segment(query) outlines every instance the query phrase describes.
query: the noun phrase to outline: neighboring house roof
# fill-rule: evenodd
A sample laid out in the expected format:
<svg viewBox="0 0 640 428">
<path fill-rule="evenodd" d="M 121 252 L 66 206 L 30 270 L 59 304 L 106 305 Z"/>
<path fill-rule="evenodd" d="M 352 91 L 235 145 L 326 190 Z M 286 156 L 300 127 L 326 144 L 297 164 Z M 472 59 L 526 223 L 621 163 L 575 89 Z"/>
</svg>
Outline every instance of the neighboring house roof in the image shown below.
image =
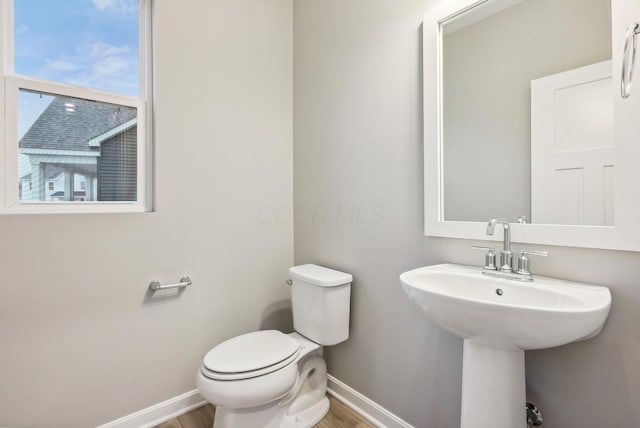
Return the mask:
<svg viewBox="0 0 640 428">
<path fill-rule="evenodd" d="M 96 150 L 88 143 L 93 139 L 136 118 L 136 108 L 85 100 L 56 96 L 19 142 L 19 148 L 55 149 L 60 150 L 87 151 Z M 74 112 L 67 111 L 65 104 L 70 102 L 74 104 Z"/>
<path fill-rule="evenodd" d="M 135 116 L 134 118 L 106 132 L 95 137 L 88 141 L 88 145 L 95 148 L 100 147 L 103 142 L 119 134 L 123 133 L 128 130 L 137 125 L 137 119 Z"/>
</svg>

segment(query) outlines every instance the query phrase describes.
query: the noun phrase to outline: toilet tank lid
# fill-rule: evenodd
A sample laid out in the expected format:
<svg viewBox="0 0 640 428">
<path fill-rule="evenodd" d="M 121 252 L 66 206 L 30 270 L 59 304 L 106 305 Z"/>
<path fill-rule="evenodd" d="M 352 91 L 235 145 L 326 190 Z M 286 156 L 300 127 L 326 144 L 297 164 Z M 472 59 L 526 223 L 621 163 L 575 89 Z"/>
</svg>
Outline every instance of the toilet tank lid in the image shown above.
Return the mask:
<svg viewBox="0 0 640 428">
<path fill-rule="evenodd" d="M 327 287 L 336 286 L 347 284 L 352 282 L 353 278 L 351 274 L 346 273 L 327 268 L 312 264 L 306 264 L 289 268 L 289 274 L 290 278 L 300 280 L 314 285 Z"/>
</svg>

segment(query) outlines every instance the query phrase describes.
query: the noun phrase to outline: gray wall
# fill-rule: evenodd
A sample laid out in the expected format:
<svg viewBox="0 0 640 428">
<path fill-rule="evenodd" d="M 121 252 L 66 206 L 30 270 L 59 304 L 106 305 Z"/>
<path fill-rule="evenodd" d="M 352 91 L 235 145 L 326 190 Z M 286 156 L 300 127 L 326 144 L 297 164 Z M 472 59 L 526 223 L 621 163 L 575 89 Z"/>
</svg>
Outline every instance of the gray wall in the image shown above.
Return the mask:
<svg viewBox="0 0 640 428">
<path fill-rule="evenodd" d="M 221 0 L 207 1 L 156 1 L 157 93 L 156 184 L 157 212 L 140 214 L 84 215 L 5 215 L 0 220 L 0 426 L 73 428 L 96 426 L 193 389 L 197 370 L 205 352 L 215 344 L 234 335 L 264 327 L 283 326 L 278 321 L 286 310 L 289 289 L 284 284 L 292 258 L 292 223 L 264 222 L 259 215 L 265 206 L 290 205 L 292 198 L 292 0 Z M 188 273 L 195 283 L 178 297 L 150 299 L 146 292 L 149 281 L 173 282 Z"/>
<path fill-rule="evenodd" d="M 2 216 L 0 223 L 0 426 L 82 428 L 106 422 L 192 389 L 200 358 L 215 342 L 259 327 L 286 327 L 288 289 L 281 285 L 292 259 L 291 192 L 291 2 L 283 0 L 221 0 L 198 2 L 157 1 L 157 212 L 152 214 L 104 215 Z M 356 279 L 353 289 L 351 339 L 326 351 L 331 373 L 418 427 L 458 428 L 462 342 L 428 322 L 401 292 L 397 276 L 406 269 L 446 261 L 479 265 L 479 254 L 468 249 L 467 241 L 423 237 L 420 22 L 430 0 L 295 0 L 295 146 L 296 262 L 320 263 L 353 273 Z M 610 319 L 601 337 L 556 349 L 526 353 L 530 397 L 545 410 L 545 428 L 633 427 L 640 425 L 640 371 L 639 306 L 640 255 L 633 253 L 550 247 L 551 256 L 533 265 L 540 274 L 609 285 L 615 298 Z M 195 285 L 176 298 L 150 300 L 145 292 L 149 280 L 174 281 L 183 274 L 191 274 Z"/>
<path fill-rule="evenodd" d="M 462 342 L 431 324 L 403 294 L 397 276 L 407 269 L 444 261 L 480 265 L 483 257 L 469 248 L 469 241 L 423 237 L 423 201 L 421 65 L 421 22 L 424 13 L 436 0 L 296 0 L 294 8 L 294 199 L 297 209 L 295 228 L 295 263 L 315 262 L 353 273 L 354 277 L 350 340 L 326 350 L 330 373 L 419 428 L 457 428 L 459 424 Z M 545 428 L 628 428 L 640 426 L 640 371 L 636 370 L 640 355 L 640 287 L 640 254 L 557 247 L 547 247 L 551 255 L 533 264 L 535 273 L 610 286 L 613 294 L 613 308 L 604 332 L 595 339 L 554 349 L 526 352 L 529 397 L 545 411 Z"/>
<path fill-rule="evenodd" d="M 611 59 L 611 33 L 610 0 L 525 0 L 503 11 L 445 36 L 443 41 L 444 49 L 444 215 L 447 220 L 472 221 L 484 221 L 493 217 L 515 218 L 524 214 L 531 220 L 530 166 L 531 112 L 530 82 L 534 79 Z"/>
</svg>

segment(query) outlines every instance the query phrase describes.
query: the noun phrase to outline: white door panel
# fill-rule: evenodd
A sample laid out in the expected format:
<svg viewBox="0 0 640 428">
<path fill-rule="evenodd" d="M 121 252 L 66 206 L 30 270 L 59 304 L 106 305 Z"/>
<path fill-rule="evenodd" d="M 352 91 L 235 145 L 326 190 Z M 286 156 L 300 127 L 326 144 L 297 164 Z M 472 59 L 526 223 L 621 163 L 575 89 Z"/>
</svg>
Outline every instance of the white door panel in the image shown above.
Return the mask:
<svg viewBox="0 0 640 428">
<path fill-rule="evenodd" d="M 532 222 L 546 224 L 604 225 L 613 225 L 613 183 L 614 149 L 612 80 L 611 60 L 531 81 L 532 120 L 531 124 Z"/>
</svg>

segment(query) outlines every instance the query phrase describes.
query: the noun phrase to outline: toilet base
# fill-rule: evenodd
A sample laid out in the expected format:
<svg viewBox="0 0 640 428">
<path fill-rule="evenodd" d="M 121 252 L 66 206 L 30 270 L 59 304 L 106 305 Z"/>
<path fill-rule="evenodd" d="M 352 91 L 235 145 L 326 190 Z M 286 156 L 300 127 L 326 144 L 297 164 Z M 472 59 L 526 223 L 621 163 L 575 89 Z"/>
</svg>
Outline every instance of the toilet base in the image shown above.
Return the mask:
<svg viewBox="0 0 640 428">
<path fill-rule="evenodd" d="M 231 409 L 220 407 L 216 408 L 214 423 L 213 428 L 234 428 L 238 427 L 249 428 L 310 428 L 322 420 L 329 410 L 330 404 L 326 396 L 322 400 L 296 414 L 291 414 L 287 413 L 288 407 L 283 407 L 268 405 L 261 408 L 243 409 Z"/>
<path fill-rule="evenodd" d="M 312 427 L 323 419 L 329 411 L 330 406 L 328 398 L 324 397 L 321 401 L 297 414 L 293 415 L 288 414 L 283 416 L 280 421 L 280 428 L 305 428 Z"/>
<path fill-rule="evenodd" d="M 248 428 L 259 427 L 272 427 L 274 423 L 277 423 L 278 417 L 278 408 L 272 405 L 268 405 L 257 408 L 239 409 L 235 409 L 223 407 L 216 407 L 213 428 L 235 428 L 244 427 Z"/>
<path fill-rule="evenodd" d="M 320 355 L 320 349 L 316 349 L 300 361 L 298 377 L 289 394 L 265 405 L 254 407 L 237 409 L 217 406 L 213 428 L 310 428 L 322 419 L 328 412 L 330 405 L 326 396 L 327 386 L 327 378 L 326 363 Z"/>
</svg>

